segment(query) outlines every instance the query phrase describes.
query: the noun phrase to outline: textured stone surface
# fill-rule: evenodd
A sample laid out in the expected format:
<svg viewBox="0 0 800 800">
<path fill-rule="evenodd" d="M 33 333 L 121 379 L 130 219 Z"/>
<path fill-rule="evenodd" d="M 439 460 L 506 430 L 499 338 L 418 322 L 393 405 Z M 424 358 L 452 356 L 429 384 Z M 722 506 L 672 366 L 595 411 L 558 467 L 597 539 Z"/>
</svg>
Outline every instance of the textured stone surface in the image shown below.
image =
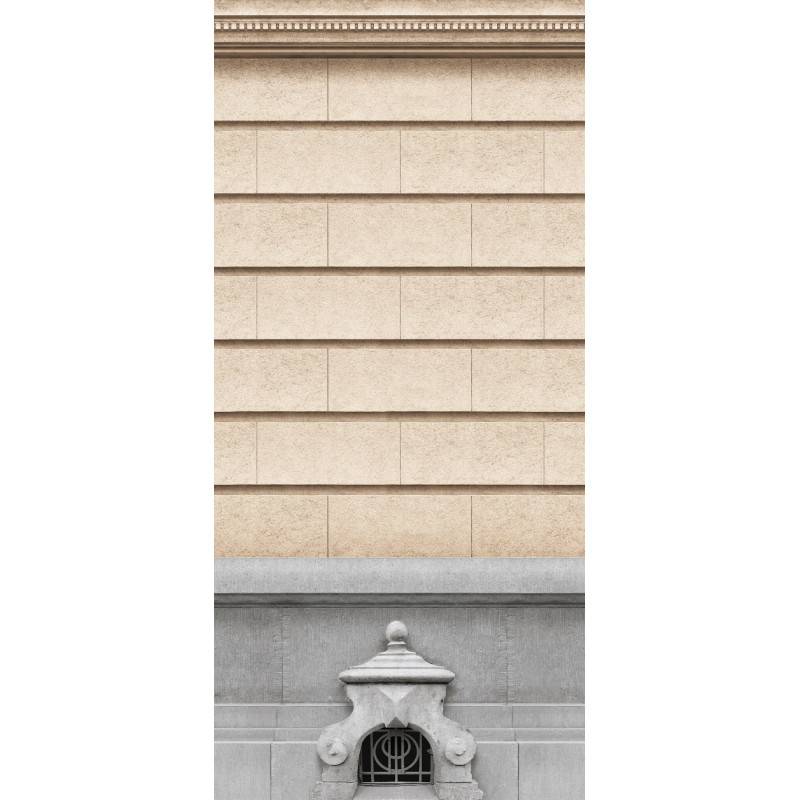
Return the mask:
<svg viewBox="0 0 800 800">
<path fill-rule="evenodd" d="M 584 410 L 584 351 L 575 349 L 513 349 L 477 348 L 472 353 L 472 404 L 475 411 L 547 411 L 578 412 Z"/>
<path fill-rule="evenodd" d="M 518 791 L 518 746 L 516 742 L 481 742 L 477 750 L 473 765 L 473 776 L 479 783 L 485 794 L 486 800 L 521 800 Z"/>
<path fill-rule="evenodd" d="M 567 421 L 546 421 L 545 426 L 545 482 L 549 484 L 575 485 L 584 484 L 584 423 Z"/>
<path fill-rule="evenodd" d="M 266 421 L 258 423 L 258 482 L 264 484 L 392 484 L 400 482 L 400 446 L 399 423 L 391 421 Z"/>
<path fill-rule="evenodd" d="M 255 742 L 225 742 L 215 744 L 214 778 L 215 782 L 214 796 L 215 800 L 263 800 L 270 797 L 270 744 Z"/>
<path fill-rule="evenodd" d="M 543 483 L 543 423 L 538 420 L 488 422 L 458 421 L 436 422 L 402 422 L 403 461 L 402 466 L 403 484 L 506 484 L 511 485 Z"/>
<path fill-rule="evenodd" d="M 251 193 L 256 191 L 256 131 L 251 129 L 216 129 L 214 138 L 215 172 L 214 185 L 216 193 Z"/>
<path fill-rule="evenodd" d="M 329 355 L 329 377 L 330 411 L 470 411 L 470 349 L 439 349 L 383 348 L 378 349 L 331 349 Z"/>
<path fill-rule="evenodd" d="M 529 202 L 498 203 L 494 202 L 473 202 L 472 261 L 475 266 L 496 267 L 519 267 L 530 266 L 571 267 L 582 266 L 584 262 L 584 211 L 583 200 L 579 198 L 545 198 Z"/>
<path fill-rule="evenodd" d="M 432 559 L 343 558 L 331 559 L 298 558 L 282 559 L 229 559 L 215 560 L 215 592 L 222 594 L 306 594 L 310 592 L 345 596 L 363 593 L 364 587 L 380 586 L 387 594 L 421 595 L 436 594 L 502 594 L 513 596 L 520 594 L 561 594 L 584 593 L 584 562 L 582 558 L 504 558 L 475 560 L 466 558 Z"/>
<path fill-rule="evenodd" d="M 255 482 L 256 476 L 256 424 L 252 422 L 230 421 L 216 421 L 214 426 L 215 434 L 214 448 L 215 452 L 215 484 L 246 484 Z"/>
<path fill-rule="evenodd" d="M 405 120 L 468 120 L 470 116 L 470 62 L 465 59 L 426 59 L 398 58 L 374 59 L 358 58 L 354 59 L 331 59 L 329 63 L 329 107 L 331 120 Z"/>
<path fill-rule="evenodd" d="M 330 547 L 332 556 L 402 557 L 417 556 L 470 556 L 470 496 L 390 495 L 352 495 L 348 496 L 330 496 L 329 503 Z"/>
<path fill-rule="evenodd" d="M 391 202 L 372 202 L 332 203 L 329 207 L 329 262 L 332 266 L 355 267 L 419 267 L 426 266 L 443 267 L 466 266 L 470 264 L 470 205 L 463 202 L 440 202 L 434 203 L 410 201 L 401 203 Z"/>
<path fill-rule="evenodd" d="M 245 201 L 217 202 L 215 209 L 215 262 L 218 267 L 301 266 L 324 266 L 326 262 L 326 204 L 321 202 L 310 203 L 300 202 L 289 203 Z"/>
<path fill-rule="evenodd" d="M 583 704 L 516 704 L 512 706 L 513 726 L 527 728 L 583 728 L 585 723 L 585 710 Z"/>
<path fill-rule="evenodd" d="M 400 133 L 398 129 L 342 128 L 300 128 L 258 130 L 258 191 L 266 193 L 379 193 L 400 191 Z"/>
<path fill-rule="evenodd" d="M 327 556 L 327 498 L 323 495 L 255 495 L 251 494 L 231 495 L 215 496 L 215 555 L 224 557 L 277 556 Z"/>
<path fill-rule="evenodd" d="M 274 276 L 258 277 L 258 336 L 263 339 L 377 339 L 400 338 L 400 278 L 396 276 L 367 275 L 293 276 Z"/>
<path fill-rule="evenodd" d="M 214 60 L 215 78 L 215 119 L 235 121 L 244 120 L 324 120 L 326 116 L 327 94 L 326 61 L 322 59 L 223 58 Z"/>
<path fill-rule="evenodd" d="M 345 703 L 345 694 L 337 676 L 343 669 L 366 661 L 385 646 L 381 634 L 389 620 L 402 619 L 413 633 L 409 645 L 432 663 L 441 665 L 457 674 L 447 693 L 449 703 L 580 703 L 583 699 L 583 609 L 577 608 L 467 605 L 459 607 L 406 606 L 400 607 L 379 604 L 320 607 L 223 607 L 216 609 L 217 625 L 216 695 L 219 703 Z"/>
<path fill-rule="evenodd" d="M 521 742 L 519 746 L 519 778 L 520 798 L 535 798 L 535 800 L 584 800 L 584 746 L 578 743 L 568 744 Z"/>
<path fill-rule="evenodd" d="M 584 60 L 577 58 L 510 58 L 506 59 L 473 59 L 472 106 L 473 120 L 488 120 L 513 121 L 519 120 L 560 121 L 584 120 Z"/>
<path fill-rule="evenodd" d="M 215 339 L 250 339 L 256 337 L 256 278 L 247 276 L 216 276 L 214 280 L 215 304 Z"/>
<path fill-rule="evenodd" d="M 327 404 L 327 353 L 325 349 L 309 348 L 285 349 L 224 348 L 215 350 L 215 410 L 221 412 L 248 411 L 325 411 Z"/>
<path fill-rule="evenodd" d="M 543 278 L 539 276 L 402 276 L 402 325 L 403 339 L 539 339 L 543 333 Z"/>
<path fill-rule="evenodd" d="M 544 190 L 549 193 L 584 193 L 584 129 L 579 129 L 553 129 L 545 131 L 545 171 Z"/>
<path fill-rule="evenodd" d="M 320 774 L 321 763 L 317 757 L 314 743 L 301 742 L 274 742 L 272 746 L 272 785 L 269 800 L 308 800 L 312 789 Z"/>
<path fill-rule="evenodd" d="M 535 609 L 509 608 L 505 616 L 507 634 L 508 662 L 508 702 L 567 703 L 581 703 L 584 698 L 584 610 L 580 608 L 551 608 Z"/>
<path fill-rule="evenodd" d="M 545 336 L 549 339 L 584 339 L 584 277 L 580 275 L 574 276 L 545 276 Z"/>
<path fill-rule="evenodd" d="M 472 526 L 473 556 L 519 557 L 550 556 L 574 557 L 584 555 L 584 497 L 580 495 L 477 495 L 472 498 Z"/>
<path fill-rule="evenodd" d="M 278 710 L 281 706 L 277 704 L 234 704 L 216 703 L 214 710 L 214 723 L 215 729 L 223 728 L 227 729 L 236 728 L 242 729 L 255 728 L 259 729 L 274 728 L 277 724 Z"/>
<path fill-rule="evenodd" d="M 215 685 L 215 701 L 226 703 L 274 703 L 283 701 L 282 677 L 283 667 L 281 648 L 281 610 L 270 608 L 253 608 L 236 607 L 215 609 L 215 659 L 214 663 Z"/>
<path fill-rule="evenodd" d="M 410 129 L 402 133 L 402 187 L 404 192 L 415 193 L 536 193 L 543 191 L 543 131 L 513 128 L 504 130 L 449 128 L 440 130 Z"/>
</svg>

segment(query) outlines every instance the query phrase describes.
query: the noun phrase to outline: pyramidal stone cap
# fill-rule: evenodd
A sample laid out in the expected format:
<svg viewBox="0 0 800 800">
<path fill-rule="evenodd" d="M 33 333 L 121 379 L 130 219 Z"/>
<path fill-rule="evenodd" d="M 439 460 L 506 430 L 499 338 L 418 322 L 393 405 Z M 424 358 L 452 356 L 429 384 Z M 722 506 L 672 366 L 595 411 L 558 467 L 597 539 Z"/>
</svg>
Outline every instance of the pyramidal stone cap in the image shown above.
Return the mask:
<svg viewBox="0 0 800 800">
<path fill-rule="evenodd" d="M 431 664 L 419 655 L 407 648 L 406 642 L 408 630 L 405 624 L 399 621 L 393 621 L 386 627 L 387 649 L 364 663 L 341 672 L 339 678 L 344 684 L 375 683 L 423 683 L 446 684 L 451 682 L 455 677 L 454 673 L 440 666 Z"/>
</svg>

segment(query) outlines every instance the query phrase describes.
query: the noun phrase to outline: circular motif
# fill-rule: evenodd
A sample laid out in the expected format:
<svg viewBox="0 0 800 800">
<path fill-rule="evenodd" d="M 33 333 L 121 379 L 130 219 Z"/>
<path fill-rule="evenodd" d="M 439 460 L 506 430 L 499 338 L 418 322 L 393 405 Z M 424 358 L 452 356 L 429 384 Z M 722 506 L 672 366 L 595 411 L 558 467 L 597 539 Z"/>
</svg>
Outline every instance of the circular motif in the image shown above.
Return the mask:
<svg viewBox="0 0 800 800">
<path fill-rule="evenodd" d="M 395 774 L 410 771 L 416 766 L 421 754 L 419 743 L 414 738 L 404 731 L 388 731 L 374 741 L 374 759 L 380 769 Z"/>
<path fill-rule="evenodd" d="M 408 636 L 408 630 L 405 624 L 401 621 L 393 621 L 388 624 L 385 632 L 386 638 L 389 642 L 404 641 Z"/>
<path fill-rule="evenodd" d="M 474 756 L 476 748 L 474 740 L 471 736 L 469 738 L 461 737 L 455 737 L 449 740 L 445 749 L 445 754 L 449 761 L 454 764 L 459 766 L 467 764 Z"/>
<path fill-rule="evenodd" d="M 320 758 L 327 764 L 334 766 L 341 764 L 347 759 L 348 753 L 348 749 L 345 743 L 339 738 L 322 735 L 318 741 L 317 746 L 317 751 Z"/>
</svg>

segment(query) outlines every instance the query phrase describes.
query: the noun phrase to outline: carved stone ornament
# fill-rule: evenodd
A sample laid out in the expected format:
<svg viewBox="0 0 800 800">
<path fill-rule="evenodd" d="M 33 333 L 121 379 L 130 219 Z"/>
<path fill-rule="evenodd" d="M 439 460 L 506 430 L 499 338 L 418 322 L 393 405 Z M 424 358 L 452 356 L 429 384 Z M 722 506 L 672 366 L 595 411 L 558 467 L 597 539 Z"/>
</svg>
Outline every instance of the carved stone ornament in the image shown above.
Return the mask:
<svg viewBox="0 0 800 800">
<path fill-rule="evenodd" d="M 444 716 L 443 709 L 447 686 L 455 677 L 453 672 L 430 663 L 407 647 L 408 628 L 401 622 L 390 622 L 386 629 L 387 649 L 363 664 L 343 671 L 338 677 L 346 686 L 346 693 L 353 706 L 350 716 L 341 722 L 328 726 L 319 737 L 317 751 L 325 766 L 312 794 L 313 800 L 357 800 L 360 794 L 369 795 L 368 786 L 359 783 L 359 767 L 362 743 L 374 732 L 390 729 L 409 729 L 422 735 L 430 746 L 433 768 L 433 783 L 427 784 L 431 797 L 440 800 L 482 800 L 483 792 L 472 778 L 470 763 L 477 751 L 473 735 L 460 725 Z M 398 800 L 403 797 L 402 786 L 398 786 Z M 418 785 L 414 797 L 421 797 Z"/>
<path fill-rule="evenodd" d="M 452 3 L 412 3 L 417 9 L 402 10 L 409 3 L 395 3 L 396 11 L 388 14 L 384 4 L 361 1 L 361 13 L 336 14 L 328 4 L 311 3 L 306 13 L 295 15 L 273 11 L 274 3 L 250 0 L 217 0 L 214 28 L 215 54 L 219 57 L 342 57 L 375 56 L 411 57 L 464 56 L 584 56 L 585 19 L 572 2 L 534 3 L 528 14 L 521 8 L 511 15 L 493 12 L 489 2 L 482 11 L 470 3 L 455 11 Z"/>
</svg>

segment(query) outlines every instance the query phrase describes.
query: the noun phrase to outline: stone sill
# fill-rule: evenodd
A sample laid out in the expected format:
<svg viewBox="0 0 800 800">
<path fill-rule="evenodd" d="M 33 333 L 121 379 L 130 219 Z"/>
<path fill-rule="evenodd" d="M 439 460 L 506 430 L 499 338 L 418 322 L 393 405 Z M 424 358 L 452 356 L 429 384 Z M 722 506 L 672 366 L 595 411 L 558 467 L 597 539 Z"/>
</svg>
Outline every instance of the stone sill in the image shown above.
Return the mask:
<svg viewBox="0 0 800 800">
<path fill-rule="evenodd" d="M 583 605 L 584 587 L 584 558 L 216 558 L 215 563 L 215 592 L 218 605 L 277 604 L 405 603 L 462 604 L 466 603 Z"/>
</svg>

